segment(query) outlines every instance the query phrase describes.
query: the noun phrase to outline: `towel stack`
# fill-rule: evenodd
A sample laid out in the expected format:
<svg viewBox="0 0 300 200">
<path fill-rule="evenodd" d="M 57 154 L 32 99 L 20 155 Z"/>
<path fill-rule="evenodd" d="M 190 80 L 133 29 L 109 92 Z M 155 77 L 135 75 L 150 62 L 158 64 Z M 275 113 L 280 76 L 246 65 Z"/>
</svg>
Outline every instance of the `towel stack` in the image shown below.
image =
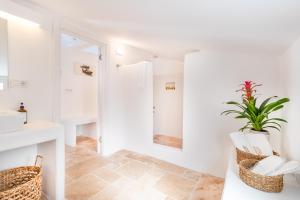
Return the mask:
<svg viewBox="0 0 300 200">
<path fill-rule="evenodd" d="M 249 153 L 262 156 L 267 156 L 266 158 L 256 163 L 251 169 L 254 173 L 266 176 L 274 176 L 300 172 L 300 162 L 296 161 L 287 161 L 287 159 L 274 155 L 273 154 L 272 146 L 270 144 L 265 135 L 261 134 L 246 134 L 238 132 L 235 132 L 230 134 L 231 139 L 236 148 Z"/>
</svg>

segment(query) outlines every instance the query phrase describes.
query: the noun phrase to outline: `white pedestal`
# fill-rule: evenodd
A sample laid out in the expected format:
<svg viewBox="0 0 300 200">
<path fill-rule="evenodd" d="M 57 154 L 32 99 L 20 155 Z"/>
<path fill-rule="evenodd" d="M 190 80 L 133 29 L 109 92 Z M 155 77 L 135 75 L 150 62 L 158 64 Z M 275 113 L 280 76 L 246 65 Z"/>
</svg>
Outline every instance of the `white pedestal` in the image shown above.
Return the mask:
<svg viewBox="0 0 300 200">
<path fill-rule="evenodd" d="M 35 123 L 31 123 L 25 126 L 22 130 L 3 134 L 0 134 L 0 170 L 21 166 L 34 164 L 35 156 L 38 154 L 43 156 L 43 191 L 49 200 L 64 200 L 64 186 L 65 164 L 64 137 L 64 131 L 62 126 L 60 125 L 48 122 L 37 122 Z"/>
<path fill-rule="evenodd" d="M 222 200 L 279 200 L 300 200 L 300 185 L 298 185 L 294 176 L 290 175 L 284 175 L 284 187 L 282 192 L 278 193 L 269 193 L 257 190 L 247 185 L 240 179 L 238 174 L 239 170 L 236 161 L 235 153 L 232 153 L 230 157 L 227 171 L 226 176 L 224 188 L 222 198 Z"/>
</svg>

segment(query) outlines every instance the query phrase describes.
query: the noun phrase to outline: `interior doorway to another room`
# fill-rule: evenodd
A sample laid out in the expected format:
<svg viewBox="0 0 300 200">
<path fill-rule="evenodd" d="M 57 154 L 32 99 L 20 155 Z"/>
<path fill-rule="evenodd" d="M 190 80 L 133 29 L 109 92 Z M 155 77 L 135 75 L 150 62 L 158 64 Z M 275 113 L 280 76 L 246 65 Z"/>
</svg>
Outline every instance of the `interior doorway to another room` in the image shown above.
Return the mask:
<svg viewBox="0 0 300 200">
<path fill-rule="evenodd" d="M 183 63 L 176 61 L 164 59 L 157 58 L 154 61 L 153 69 L 154 67 L 153 88 L 153 119 L 154 123 L 153 136 L 153 142 L 157 144 L 164 145 L 171 147 L 182 149 L 183 145 Z"/>
<path fill-rule="evenodd" d="M 61 36 L 61 56 L 60 54 L 61 62 L 61 109 L 60 113 L 62 122 L 65 126 L 65 140 L 67 145 L 72 146 L 78 145 L 93 151 L 101 152 L 101 140 L 99 124 L 100 122 L 99 118 L 100 114 L 100 97 L 101 97 L 99 85 L 100 85 L 101 56 L 101 47 L 96 43 L 81 38 L 68 33 L 62 33 Z"/>
</svg>

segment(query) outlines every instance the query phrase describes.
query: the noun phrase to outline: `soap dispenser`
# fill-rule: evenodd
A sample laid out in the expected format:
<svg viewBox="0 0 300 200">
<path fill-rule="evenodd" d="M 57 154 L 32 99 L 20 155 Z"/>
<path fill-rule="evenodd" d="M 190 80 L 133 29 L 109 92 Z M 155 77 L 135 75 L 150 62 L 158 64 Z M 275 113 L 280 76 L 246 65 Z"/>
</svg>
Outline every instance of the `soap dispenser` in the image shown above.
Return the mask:
<svg viewBox="0 0 300 200">
<path fill-rule="evenodd" d="M 20 112 L 22 116 L 24 123 L 25 124 L 27 124 L 27 110 L 26 110 L 23 102 L 21 102 L 18 112 Z"/>
</svg>

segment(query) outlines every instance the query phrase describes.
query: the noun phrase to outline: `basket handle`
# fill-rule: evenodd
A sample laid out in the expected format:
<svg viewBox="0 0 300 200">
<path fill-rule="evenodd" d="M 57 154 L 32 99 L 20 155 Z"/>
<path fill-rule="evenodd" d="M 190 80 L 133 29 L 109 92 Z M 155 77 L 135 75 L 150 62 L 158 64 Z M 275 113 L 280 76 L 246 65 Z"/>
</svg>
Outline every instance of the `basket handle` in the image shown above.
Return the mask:
<svg viewBox="0 0 300 200">
<path fill-rule="evenodd" d="M 37 154 L 35 162 L 35 166 L 37 166 L 41 168 L 42 167 L 42 163 L 43 157 L 44 156 L 38 155 Z M 39 162 L 39 166 L 38 164 Z"/>
</svg>

